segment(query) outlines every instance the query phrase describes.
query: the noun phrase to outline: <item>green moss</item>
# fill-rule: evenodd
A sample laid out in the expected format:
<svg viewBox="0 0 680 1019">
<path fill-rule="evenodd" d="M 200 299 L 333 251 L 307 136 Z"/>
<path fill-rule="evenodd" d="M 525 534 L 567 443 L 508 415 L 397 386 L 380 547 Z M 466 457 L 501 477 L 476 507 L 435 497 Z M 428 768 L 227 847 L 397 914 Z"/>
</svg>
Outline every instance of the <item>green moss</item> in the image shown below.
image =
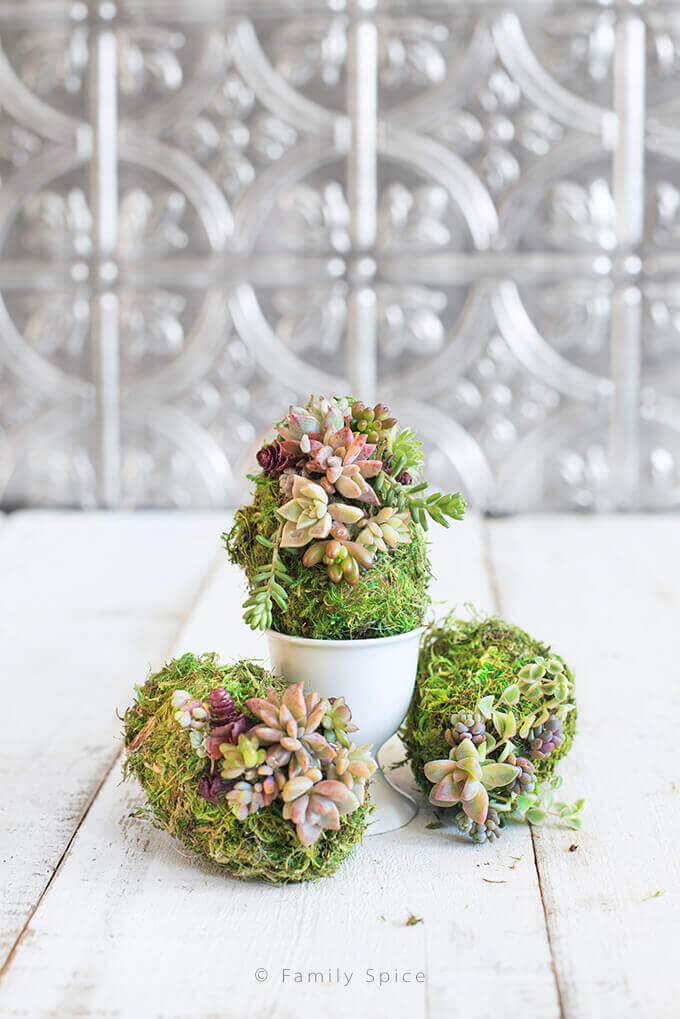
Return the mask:
<svg viewBox="0 0 680 1019">
<path fill-rule="evenodd" d="M 240 707 L 248 697 L 264 696 L 268 685 L 280 691 L 285 685 L 261 667 L 244 661 L 224 667 L 213 653 L 197 657 L 186 653 L 150 677 L 138 691 L 136 702 L 126 712 L 124 723 L 125 743 L 127 748 L 147 724 L 150 730 L 138 750 L 128 755 L 125 765 L 125 775 L 134 774 L 146 792 L 149 804 L 148 811 L 155 824 L 180 840 L 188 849 L 206 862 L 219 864 L 231 877 L 257 878 L 276 883 L 308 881 L 332 875 L 344 859 L 351 855 L 365 832 L 370 805 L 366 803 L 342 821 L 339 832 L 325 831 L 314 846 L 305 849 L 297 840 L 294 824 L 282 818 L 280 801 L 239 822 L 227 808 L 224 800 L 213 806 L 197 794 L 198 782 L 207 764 L 190 751 L 188 735 L 174 720 L 171 698 L 175 689 L 185 689 L 194 697 L 204 701 L 214 686 L 225 686 Z"/>
<path fill-rule="evenodd" d="M 474 710 L 480 698 L 490 694 L 498 695 L 509 685 L 515 682 L 520 668 L 537 657 L 550 655 L 564 661 L 547 646 L 518 628 L 498 618 L 464 621 L 451 616 L 429 627 L 423 638 L 414 693 L 402 734 L 415 778 L 425 793 L 429 793 L 431 786 L 423 772 L 424 763 L 449 756 L 450 747 L 443 736 L 454 711 Z M 548 758 L 535 762 L 537 777 L 542 780 L 552 776 L 557 762 L 570 750 L 575 730 L 576 710 L 570 712 L 564 724 L 565 740 Z M 537 702 L 522 699 L 512 709 L 518 718 L 536 709 Z M 526 744 L 518 738 L 512 741 L 525 752 Z M 566 674 L 573 680 L 573 675 L 565 663 Z"/>
<path fill-rule="evenodd" d="M 287 588 L 288 600 L 286 611 L 275 605 L 273 615 L 273 629 L 291 635 L 319 639 L 354 639 L 398 635 L 422 625 L 429 602 L 428 587 L 431 576 L 425 539 L 421 528 L 411 524 L 412 542 L 408 545 L 401 545 L 387 553 L 378 553 L 372 567 L 364 572 L 355 586 L 330 581 L 323 567 L 304 568 L 299 550 L 281 550 L 281 557 L 293 583 Z M 272 539 L 281 523 L 275 511 L 282 503 L 278 482 L 261 474 L 257 479 L 253 503 L 240 509 L 231 531 L 223 536 L 230 559 L 244 570 L 249 583 L 260 566 L 269 561 L 272 553 L 256 541 L 256 534 Z"/>
</svg>

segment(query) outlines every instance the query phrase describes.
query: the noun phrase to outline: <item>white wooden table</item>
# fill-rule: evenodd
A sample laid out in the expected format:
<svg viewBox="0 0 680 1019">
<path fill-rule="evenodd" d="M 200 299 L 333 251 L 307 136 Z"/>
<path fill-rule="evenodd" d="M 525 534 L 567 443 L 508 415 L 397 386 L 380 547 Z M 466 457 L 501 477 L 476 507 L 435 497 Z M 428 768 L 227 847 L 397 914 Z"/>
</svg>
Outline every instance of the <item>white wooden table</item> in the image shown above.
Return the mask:
<svg viewBox="0 0 680 1019">
<path fill-rule="evenodd" d="M 609 1019 L 680 1016 L 679 631 L 680 523 L 677 517 L 538 517 L 466 523 L 435 535 L 436 597 L 500 612 L 551 643 L 576 667 L 581 730 L 564 771 L 566 797 L 587 796 L 583 829 L 511 827 L 495 848 L 464 845 L 448 830 L 426 830 L 433 817 L 423 799 L 418 817 L 402 831 L 372 838 L 333 880 L 283 888 L 235 882 L 187 860 L 168 836 L 129 816 L 142 799 L 134 783 L 120 784 L 120 723 L 116 716 L 148 669 L 181 650 L 217 650 L 224 658 L 264 654 L 263 641 L 240 623 L 241 577 L 224 561 L 218 535 L 229 520 L 221 515 L 28 513 L 0 518 L 1 817 L 0 1016 L 226 1017 L 236 1019 L 348 1016 Z M 424 922 L 406 926 L 411 912 Z"/>
</svg>

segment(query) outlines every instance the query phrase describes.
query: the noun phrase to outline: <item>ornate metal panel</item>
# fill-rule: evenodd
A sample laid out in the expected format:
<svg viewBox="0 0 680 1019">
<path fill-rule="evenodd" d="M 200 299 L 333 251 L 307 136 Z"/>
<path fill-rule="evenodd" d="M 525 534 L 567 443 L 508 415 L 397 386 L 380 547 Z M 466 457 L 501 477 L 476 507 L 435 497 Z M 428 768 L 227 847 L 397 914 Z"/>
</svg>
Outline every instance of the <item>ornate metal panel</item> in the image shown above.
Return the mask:
<svg viewBox="0 0 680 1019">
<path fill-rule="evenodd" d="M 279 409 L 310 391 L 345 391 L 385 399 L 427 439 L 432 474 L 442 485 L 461 486 L 475 506 L 498 512 L 541 507 L 592 508 L 677 506 L 680 501 L 680 17 L 676 3 L 613 3 L 353 0 L 230 3 L 225 0 L 25 0 L 0 3 L 0 500 L 5 504 L 216 506 L 239 498 L 259 438 Z"/>
</svg>

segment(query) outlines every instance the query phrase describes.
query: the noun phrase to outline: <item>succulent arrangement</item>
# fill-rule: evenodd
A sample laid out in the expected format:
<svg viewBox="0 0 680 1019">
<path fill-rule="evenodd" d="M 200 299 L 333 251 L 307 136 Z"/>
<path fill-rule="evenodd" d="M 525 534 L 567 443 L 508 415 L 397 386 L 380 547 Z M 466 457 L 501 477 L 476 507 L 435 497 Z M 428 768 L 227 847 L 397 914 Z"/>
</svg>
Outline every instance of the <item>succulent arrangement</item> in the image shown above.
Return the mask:
<svg viewBox="0 0 680 1019">
<path fill-rule="evenodd" d="M 342 698 L 327 701 L 314 692 L 304 693 L 301 682 L 290 687 L 249 661 L 223 667 L 212 654 L 198 658 L 188 653 L 148 679 L 125 715 L 126 771 L 136 775 L 146 790 L 154 819 L 202 857 L 221 864 L 237 876 L 262 877 L 272 881 L 305 880 L 332 873 L 362 836 L 369 808 L 367 784 L 377 766 L 367 745 L 357 744 L 350 710 Z"/>
<path fill-rule="evenodd" d="M 395 600 L 403 592 L 420 616 L 412 623 L 408 612 L 404 622 L 412 629 L 422 621 L 430 570 L 423 551 L 423 535 L 431 520 L 444 526 L 463 517 L 465 505 L 461 495 L 430 492 L 422 474 L 423 460 L 421 446 L 411 429 L 398 429 L 397 419 L 379 402 L 373 408 L 349 397 L 312 397 L 305 406 L 291 406 L 286 416 L 275 426 L 276 437 L 256 454 L 261 473 L 251 478 L 256 486 L 254 506 L 242 508 L 225 543 L 231 558 L 246 570 L 250 590 L 244 606 L 244 618 L 253 629 L 274 628 L 292 632 L 288 600 L 292 593 L 299 599 L 304 589 L 317 595 L 319 583 L 355 588 L 366 574 L 380 569 L 389 557 L 408 566 L 404 580 L 418 588 L 415 592 L 405 591 L 403 584 L 388 596 Z M 356 607 L 359 600 L 348 593 L 339 599 L 325 592 L 324 602 L 331 606 L 343 599 L 346 605 Z M 362 619 L 355 628 L 365 627 L 367 633 L 341 632 L 341 636 L 374 635 L 369 619 Z M 361 597 L 371 613 L 371 590 L 367 585 Z M 398 558 L 401 550 L 416 545 L 412 558 Z M 297 618 L 301 635 L 307 635 L 304 622 Z M 304 574 L 314 575 L 314 581 L 306 582 Z M 347 631 L 352 631 L 352 621 L 347 619 Z M 382 612 L 388 619 L 397 612 Z M 373 612 L 375 623 L 382 613 Z"/>
<path fill-rule="evenodd" d="M 423 641 L 415 692 L 403 734 L 415 776 L 435 808 L 454 808 L 456 827 L 478 844 L 498 839 L 507 818 L 540 823 L 550 814 L 559 817 L 569 828 L 579 828 L 583 799 L 569 804 L 554 797 L 562 781 L 555 773 L 555 765 L 569 749 L 574 733 L 576 714 L 573 675 L 561 658 L 517 628 L 498 619 L 476 619 L 465 621 L 450 617 L 430 627 Z"/>
</svg>

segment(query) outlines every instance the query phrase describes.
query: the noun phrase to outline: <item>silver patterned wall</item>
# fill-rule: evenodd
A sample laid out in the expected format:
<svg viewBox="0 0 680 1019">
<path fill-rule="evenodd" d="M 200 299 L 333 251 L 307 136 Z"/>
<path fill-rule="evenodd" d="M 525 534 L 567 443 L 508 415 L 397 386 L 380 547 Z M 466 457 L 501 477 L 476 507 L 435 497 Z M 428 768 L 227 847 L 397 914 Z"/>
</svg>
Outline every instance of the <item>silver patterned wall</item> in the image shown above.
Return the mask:
<svg viewBox="0 0 680 1019">
<path fill-rule="evenodd" d="M 441 486 L 462 487 L 472 504 L 495 512 L 540 507 L 668 507 L 680 504 L 680 9 L 676 3 L 390 2 L 225 3 L 214 0 L 122 0 L 118 3 L 2 0 L 0 15 L 0 504 L 219 506 L 240 497 L 262 431 L 290 402 L 311 391 L 378 395 L 423 433 L 432 476 Z"/>
</svg>

